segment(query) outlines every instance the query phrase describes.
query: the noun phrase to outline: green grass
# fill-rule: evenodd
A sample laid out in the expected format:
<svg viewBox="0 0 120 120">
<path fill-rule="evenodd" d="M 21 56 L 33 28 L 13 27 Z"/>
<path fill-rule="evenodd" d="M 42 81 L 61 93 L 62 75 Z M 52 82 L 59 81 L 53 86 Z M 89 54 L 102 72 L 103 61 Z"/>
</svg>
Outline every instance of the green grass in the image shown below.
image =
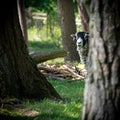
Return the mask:
<svg viewBox="0 0 120 120">
<path fill-rule="evenodd" d="M 61 36 L 60 28 L 57 28 L 56 26 L 53 38 L 48 31 L 48 35 L 46 32 L 46 28 L 45 26 L 39 31 L 38 31 L 34 28 L 36 27 L 33 27 L 29 29 L 28 30 L 28 42 L 29 50 L 32 51 L 37 51 L 35 50 L 39 51 L 38 50 L 40 51 L 49 52 L 57 50 L 63 49 L 62 43 Z"/>
<path fill-rule="evenodd" d="M 2 120 L 7 119 L 10 120 L 80 120 L 81 116 L 82 107 L 83 97 L 84 81 L 75 81 L 71 82 L 63 81 L 59 81 L 49 80 L 49 81 L 54 87 L 61 96 L 62 98 L 63 96 L 64 100 L 59 102 L 46 99 L 40 102 L 39 101 L 35 102 L 25 101 L 22 102 L 21 106 L 23 106 L 23 108 L 10 110 L 10 112 L 7 111 L 6 114 L 4 114 L 4 119 L 2 118 Z M 33 115 L 35 114 L 29 115 L 30 114 L 25 114 L 25 110 L 29 111 L 33 111 L 38 114 Z"/>
<path fill-rule="evenodd" d="M 29 50 L 32 51 L 40 51 L 49 52 L 58 50 L 62 49 L 61 45 L 58 43 L 54 41 L 35 41 L 29 40 L 28 47 L 29 45 Z"/>
<path fill-rule="evenodd" d="M 32 104 L 28 102 L 24 103 L 24 105 L 30 109 L 33 109 L 40 112 L 40 114 L 41 115 L 37 116 L 36 120 L 79 120 L 81 116 L 82 105 L 83 99 L 83 95 L 84 81 L 66 82 L 68 81 L 58 81 L 50 80 L 51 83 L 57 91 L 64 99 L 64 101 L 58 102 L 46 99 L 41 102 L 36 102 Z"/>
<path fill-rule="evenodd" d="M 27 119 L 34 120 L 80 120 L 81 116 L 82 106 L 83 101 L 83 97 L 84 81 L 75 81 L 71 82 L 65 81 L 61 81 L 49 80 L 49 81 L 64 100 L 65 101 L 62 101 L 58 102 L 47 99 L 44 100 L 40 102 L 37 102 L 31 103 L 29 100 L 25 102 L 24 100 L 23 105 L 24 107 L 28 109 L 37 111 L 39 115 L 32 117 L 29 116 Z M 61 41 L 58 41 L 60 36 L 60 32 L 57 28 L 56 30 L 58 32 L 54 34 L 57 35 L 53 38 L 48 37 L 48 39 L 45 35 L 45 30 L 39 32 L 39 35 L 41 36 L 36 37 L 37 33 L 38 34 L 35 30 L 36 29 L 31 29 L 27 32 L 29 32 L 29 50 L 37 50 L 45 52 L 58 50 L 62 49 L 62 45 Z M 44 64 L 53 64 L 57 62 L 59 63 L 61 60 L 63 63 L 63 58 L 58 58 L 48 61 L 44 62 Z M 84 68 L 85 67 L 80 64 L 79 66 L 80 68 Z"/>
</svg>

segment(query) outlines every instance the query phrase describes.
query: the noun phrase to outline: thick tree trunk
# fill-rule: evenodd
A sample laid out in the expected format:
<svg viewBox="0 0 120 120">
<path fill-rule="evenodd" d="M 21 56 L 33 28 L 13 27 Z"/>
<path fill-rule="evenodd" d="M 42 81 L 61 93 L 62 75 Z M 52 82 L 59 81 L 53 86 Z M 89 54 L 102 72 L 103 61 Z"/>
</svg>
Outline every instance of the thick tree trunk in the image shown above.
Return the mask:
<svg viewBox="0 0 120 120">
<path fill-rule="evenodd" d="M 120 118 L 120 4 L 119 0 L 91 0 L 91 2 L 86 0 L 88 5 L 91 7 L 87 9 L 90 11 L 90 43 L 89 48 L 90 46 L 88 60 L 89 64 L 88 69 L 88 76 L 85 82 L 84 102 L 82 120 L 119 120 Z"/>
<path fill-rule="evenodd" d="M 67 57 L 66 55 L 65 60 L 72 61 L 79 61 L 79 56 L 77 52 L 76 47 L 75 41 L 73 41 L 72 37 L 70 35 L 75 33 L 76 31 L 75 18 L 73 6 L 73 1 L 71 0 L 58 0 L 59 13 L 60 15 L 61 24 L 62 40 L 63 46 L 66 52 L 67 52 Z"/>
<path fill-rule="evenodd" d="M 2 8 L 2 6 L 6 6 L 6 2 L 3 1 L 0 5 L 1 16 L 0 23 L 0 97 L 12 96 L 20 98 L 31 98 L 35 99 L 54 98 L 61 98 L 52 86 L 46 79 L 38 70 L 35 64 L 32 60 L 28 54 L 26 50 L 25 42 L 22 35 L 22 31 L 21 31 L 18 17 L 17 10 L 17 1 L 15 0 L 11 0 L 13 1 L 8 2 L 9 6 L 7 6 L 5 12 Z"/>
</svg>

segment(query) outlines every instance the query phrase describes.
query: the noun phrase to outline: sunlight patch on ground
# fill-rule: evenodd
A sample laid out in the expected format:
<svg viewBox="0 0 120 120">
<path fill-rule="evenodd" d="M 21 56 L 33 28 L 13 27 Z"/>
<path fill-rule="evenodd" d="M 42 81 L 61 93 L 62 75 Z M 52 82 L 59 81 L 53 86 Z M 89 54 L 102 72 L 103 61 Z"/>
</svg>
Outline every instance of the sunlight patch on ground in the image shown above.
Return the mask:
<svg viewBox="0 0 120 120">
<path fill-rule="evenodd" d="M 24 114 L 22 115 L 29 116 L 33 116 L 31 117 L 39 115 L 41 113 L 35 110 L 26 109 L 22 109 L 21 112 Z"/>
</svg>

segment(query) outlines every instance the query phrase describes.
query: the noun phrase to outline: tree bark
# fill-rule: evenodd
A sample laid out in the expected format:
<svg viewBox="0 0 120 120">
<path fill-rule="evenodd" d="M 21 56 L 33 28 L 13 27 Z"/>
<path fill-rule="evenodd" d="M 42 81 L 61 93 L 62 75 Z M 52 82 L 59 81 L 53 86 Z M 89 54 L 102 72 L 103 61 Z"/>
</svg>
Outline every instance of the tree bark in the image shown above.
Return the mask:
<svg viewBox="0 0 120 120">
<path fill-rule="evenodd" d="M 0 23 L 0 97 L 13 96 L 19 98 L 25 98 L 38 99 L 51 98 L 49 99 L 55 98 L 57 99 L 62 98 L 59 95 L 52 86 L 47 80 L 44 76 L 45 75 L 41 74 L 37 68 L 36 64 L 35 64 L 30 56 L 29 56 L 27 51 L 26 50 L 25 42 L 22 35 L 22 30 L 21 32 L 19 21 L 17 7 L 17 0 L 13 0 L 11 1 L 7 1 L 9 5 L 10 6 L 7 6 L 5 12 L 4 9 L 2 6 L 6 6 L 6 2 L 3 1 L 0 5 L 1 16 Z"/>
<path fill-rule="evenodd" d="M 25 42 L 27 51 L 28 51 L 28 40 L 27 27 L 25 15 L 25 9 L 24 0 L 17 0 L 18 10 L 19 20 L 22 32 Z"/>
<path fill-rule="evenodd" d="M 88 14 L 84 5 L 81 1 L 82 0 L 77 0 L 78 4 L 78 10 L 80 15 L 82 28 L 84 32 L 85 31 L 88 32 L 89 30 L 89 18 Z"/>
<path fill-rule="evenodd" d="M 75 33 L 76 31 L 75 18 L 73 6 L 73 1 L 71 0 L 58 0 L 58 5 L 60 17 L 61 25 L 62 41 L 64 49 L 67 53 L 67 56 L 65 58 L 66 61 L 79 61 L 79 56 L 77 52 L 76 47 L 75 41 L 73 41 L 72 37 L 70 35 Z"/>
<path fill-rule="evenodd" d="M 90 40 L 88 60 L 89 65 L 88 66 L 88 76 L 85 82 L 84 103 L 83 109 L 82 120 L 119 120 L 120 118 L 120 4 L 119 0 L 90 0 L 92 1 L 85 0 L 87 5 L 89 6 L 87 11 L 90 11 L 90 26 L 89 24 L 90 30 Z"/>
</svg>

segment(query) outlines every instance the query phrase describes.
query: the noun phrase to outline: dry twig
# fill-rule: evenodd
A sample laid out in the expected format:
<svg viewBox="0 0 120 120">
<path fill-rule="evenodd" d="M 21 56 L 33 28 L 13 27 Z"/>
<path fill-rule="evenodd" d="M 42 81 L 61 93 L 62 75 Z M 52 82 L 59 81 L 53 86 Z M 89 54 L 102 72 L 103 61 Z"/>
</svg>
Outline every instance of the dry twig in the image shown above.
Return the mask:
<svg viewBox="0 0 120 120">
<path fill-rule="evenodd" d="M 87 74 L 86 70 L 85 69 L 81 69 L 75 66 L 75 68 L 73 68 L 71 64 L 61 63 L 62 64 L 47 65 L 42 65 L 38 67 L 41 72 L 48 78 L 50 79 L 61 80 L 71 79 L 74 80 L 81 80 L 85 79 L 85 78 Z"/>
</svg>

